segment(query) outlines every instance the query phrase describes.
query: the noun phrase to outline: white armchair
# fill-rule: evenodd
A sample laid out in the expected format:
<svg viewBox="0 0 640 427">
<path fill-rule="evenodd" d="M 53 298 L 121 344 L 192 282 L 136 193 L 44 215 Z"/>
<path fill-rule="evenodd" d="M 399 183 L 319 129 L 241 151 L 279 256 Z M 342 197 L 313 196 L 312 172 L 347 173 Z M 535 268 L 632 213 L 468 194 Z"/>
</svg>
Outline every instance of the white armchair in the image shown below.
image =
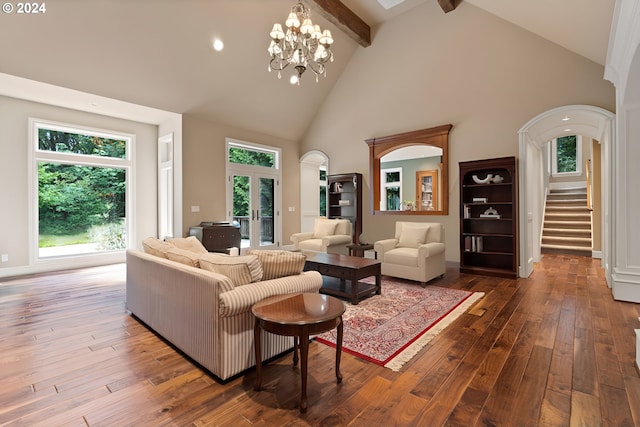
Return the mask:
<svg viewBox="0 0 640 427">
<path fill-rule="evenodd" d="M 422 223 L 397 221 L 395 227 L 395 238 L 376 241 L 373 246 L 378 258 L 381 262 L 381 274 L 418 281 L 423 285 L 435 278 L 444 275 L 446 269 L 444 235 L 444 226 L 439 223 Z"/>
<path fill-rule="evenodd" d="M 352 243 L 352 223 L 348 220 L 336 219 L 316 218 L 314 224 L 314 232 L 293 233 L 290 238 L 294 245 L 295 250 L 342 254 L 347 255 L 349 250 L 346 246 Z"/>
</svg>

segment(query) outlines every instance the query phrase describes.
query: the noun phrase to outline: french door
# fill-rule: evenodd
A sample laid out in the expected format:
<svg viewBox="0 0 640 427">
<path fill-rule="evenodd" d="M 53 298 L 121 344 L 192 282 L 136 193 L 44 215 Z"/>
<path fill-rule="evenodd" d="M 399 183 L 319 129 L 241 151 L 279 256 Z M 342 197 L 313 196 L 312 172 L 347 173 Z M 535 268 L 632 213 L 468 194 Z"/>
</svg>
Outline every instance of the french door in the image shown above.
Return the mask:
<svg viewBox="0 0 640 427">
<path fill-rule="evenodd" d="M 228 220 L 239 224 L 242 240 L 242 249 L 254 248 L 267 249 L 276 249 L 279 242 L 279 216 L 280 196 L 278 174 L 252 170 L 252 166 L 231 171 L 228 177 L 227 200 L 227 210 Z"/>
</svg>

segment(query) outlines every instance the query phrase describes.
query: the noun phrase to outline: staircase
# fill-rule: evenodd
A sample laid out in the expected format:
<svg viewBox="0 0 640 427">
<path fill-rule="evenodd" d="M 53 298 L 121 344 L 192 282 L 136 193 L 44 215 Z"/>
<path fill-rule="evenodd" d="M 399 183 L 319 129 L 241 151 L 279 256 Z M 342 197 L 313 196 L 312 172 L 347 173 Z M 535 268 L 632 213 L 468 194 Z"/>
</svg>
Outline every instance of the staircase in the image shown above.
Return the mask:
<svg viewBox="0 0 640 427">
<path fill-rule="evenodd" d="M 591 213 L 587 205 L 587 196 L 585 188 L 551 190 L 547 197 L 542 236 L 541 253 L 558 253 L 588 256 L 592 256 Z"/>
</svg>

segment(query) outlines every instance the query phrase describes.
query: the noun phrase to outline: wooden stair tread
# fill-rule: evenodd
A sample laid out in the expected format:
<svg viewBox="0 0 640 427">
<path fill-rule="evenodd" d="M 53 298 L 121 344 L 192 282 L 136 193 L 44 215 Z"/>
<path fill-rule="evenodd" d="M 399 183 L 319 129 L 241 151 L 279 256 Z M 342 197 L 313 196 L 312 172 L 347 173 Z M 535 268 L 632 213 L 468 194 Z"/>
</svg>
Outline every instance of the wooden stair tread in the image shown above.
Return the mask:
<svg viewBox="0 0 640 427">
<path fill-rule="evenodd" d="M 564 253 L 590 256 L 592 249 L 591 211 L 588 207 L 587 200 L 586 188 L 553 189 L 547 195 L 541 242 L 541 250 L 545 253 Z"/>
</svg>

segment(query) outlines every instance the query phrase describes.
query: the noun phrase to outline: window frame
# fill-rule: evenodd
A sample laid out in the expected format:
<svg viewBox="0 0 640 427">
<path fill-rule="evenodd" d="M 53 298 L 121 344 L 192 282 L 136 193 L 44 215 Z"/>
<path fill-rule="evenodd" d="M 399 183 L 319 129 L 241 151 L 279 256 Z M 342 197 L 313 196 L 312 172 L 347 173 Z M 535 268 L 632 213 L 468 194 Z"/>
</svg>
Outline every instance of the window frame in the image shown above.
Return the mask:
<svg viewBox="0 0 640 427">
<path fill-rule="evenodd" d="M 321 192 L 324 188 L 325 200 L 325 210 L 323 213 L 319 208 L 319 215 L 322 217 L 328 217 L 328 199 L 329 201 L 328 192 L 328 171 L 326 165 L 320 165 L 318 171 L 319 171 L 318 175 L 319 189 Z M 325 171 L 325 178 L 324 181 L 321 177 L 321 171 Z M 321 200 L 319 200 L 319 206 L 321 206 Z"/>
<path fill-rule="evenodd" d="M 401 206 L 403 202 L 403 190 L 402 186 L 403 174 L 403 167 L 394 167 L 390 168 L 380 169 L 380 179 L 381 183 L 380 188 L 380 211 L 388 211 L 387 200 L 387 187 L 399 187 L 399 202 Z M 386 177 L 388 173 L 393 173 L 398 171 L 399 177 L 399 181 L 391 181 L 387 182 Z M 391 211 L 395 213 L 395 210 Z"/>
<path fill-rule="evenodd" d="M 106 258 L 115 254 L 119 256 L 132 246 L 133 232 L 133 220 L 135 213 L 134 203 L 135 173 L 134 165 L 135 151 L 135 135 L 117 131 L 101 129 L 80 125 L 30 117 L 28 134 L 29 146 L 28 162 L 29 208 L 28 218 L 29 230 L 29 256 L 31 264 L 37 264 L 57 262 L 61 259 L 75 259 L 83 257 L 102 257 Z M 40 162 L 54 163 L 72 165 L 123 169 L 125 173 L 126 199 L 125 211 L 126 219 L 126 244 L 125 249 L 87 253 L 64 255 L 53 257 L 39 257 L 39 214 L 38 203 L 39 195 L 38 166 Z M 39 148 L 38 132 L 41 128 L 57 131 L 94 136 L 110 139 L 124 140 L 126 144 L 126 156 L 122 158 L 109 157 L 43 150 Z"/>
</svg>

